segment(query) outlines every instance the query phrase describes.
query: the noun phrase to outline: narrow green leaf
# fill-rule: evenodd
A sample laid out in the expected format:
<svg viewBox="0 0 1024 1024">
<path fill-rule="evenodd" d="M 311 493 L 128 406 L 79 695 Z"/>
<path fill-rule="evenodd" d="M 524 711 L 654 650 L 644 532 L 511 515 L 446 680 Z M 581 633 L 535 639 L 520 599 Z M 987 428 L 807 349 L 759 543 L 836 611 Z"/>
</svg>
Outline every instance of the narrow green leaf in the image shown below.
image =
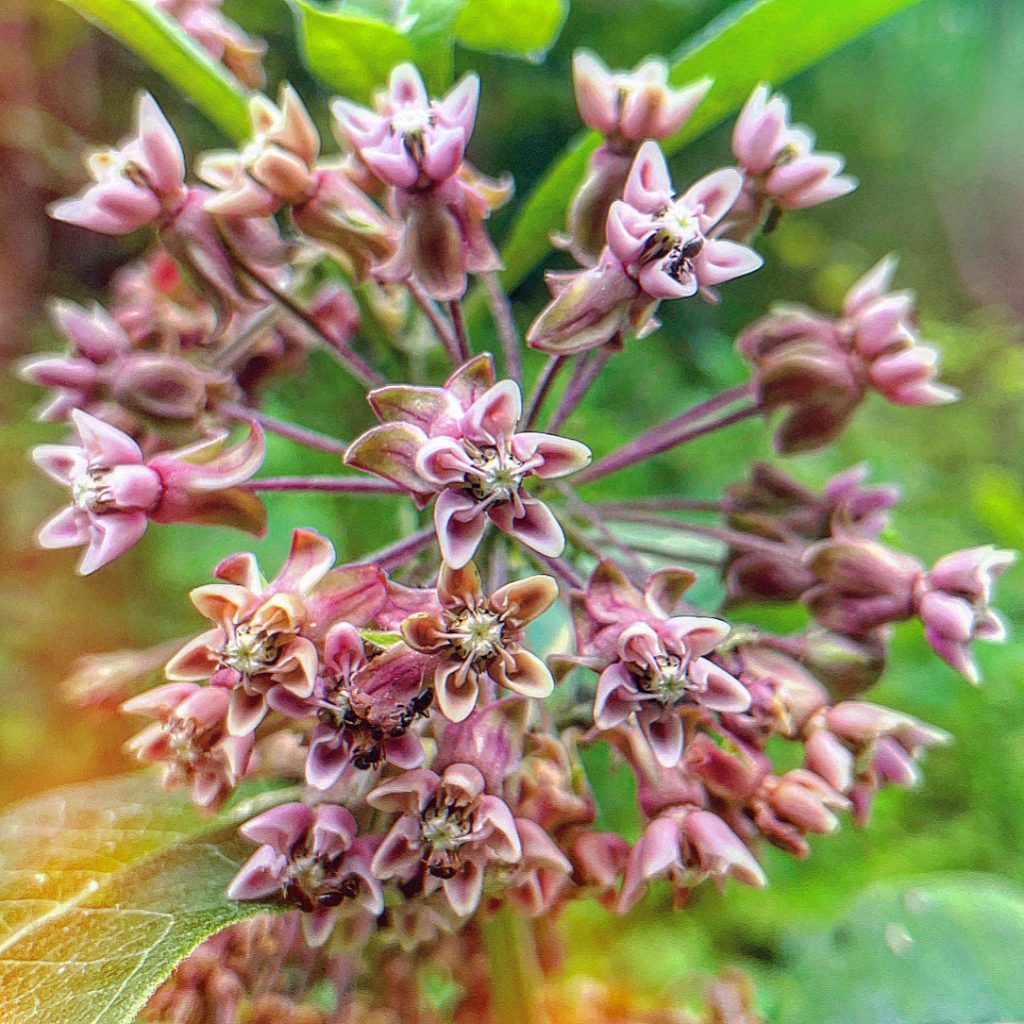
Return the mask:
<svg viewBox="0 0 1024 1024">
<path fill-rule="evenodd" d="M 522 56 L 535 61 L 540 60 L 557 39 L 568 13 L 568 0 L 467 0 L 455 26 L 456 38 L 463 45 L 481 51 Z"/>
<path fill-rule="evenodd" d="M 62 0 L 136 53 L 188 98 L 214 123 L 237 142 L 248 137 L 247 91 L 238 81 L 179 28 L 174 20 L 145 0 Z"/>
<path fill-rule="evenodd" d="M 444 92 L 453 80 L 453 53 L 455 38 L 455 23 L 466 0 L 409 0 L 405 9 L 407 34 L 414 48 L 415 60 L 424 78 L 429 91 L 434 94 Z"/>
<path fill-rule="evenodd" d="M 780 1011 L 774 1024 L 972 1024 L 1024 1020 L 1024 988 L 1021 984 L 1021 965 L 1024 961 L 1024 892 L 993 876 L 955 874 L 896 883 L 888 882 L 870 888 L 828 933 L 803 939 L 796 948 L 780 994 Z"/>
<path fill-rule="evenodd" d="M 716 82 L 700 108 L 685 128 L 662 144 L 670 154 L 697 138 L 740 107 L 753 87 L 761 81 L 777 84 L 808 67 L 888 17 L 919 0 L 864 0 L 836 4 L 813 0 L 756 0 L 737 5 L 687 45 L 671 67 L 671 81 L 680 84 L 711 75 Z M 503 248 L 505 288 L 516 287 L 549 252 L 551 233 L 562 229 L 569 199 L 582 180 L 589 156 L 601 141 L 596 132 L 575 138 L 566 153 L 558 159 L 525 203 Z"/>
<path fill-rule="evenodd" d="M 253 846 L 237 838 L 237 825 L 295 792 L 283 788 L 242 791 L 218 816 L 204 821 L 181 793 L 164 793 L 150 773 L 73 786 L 11 807 L 0 816 L 0 1019 L 6 1024 L 128 1024 L 180 959 L 220 928 L 267 910 L 266 906 L 228 902 L 223 891 Z"/>
<path fill-rule="evenodd" d="M 347 98 L 360 102 L 368 102 L 376 88 L 385 83 L 392 68 L 397 64 L 414 59 L 413 45 L 408 38 L 394 26 L 355 10 L 326 10 L 304 0 L 289 0 L 296 18 L 300 43 L 306 64 L 327 86 Z"/>
</svg>

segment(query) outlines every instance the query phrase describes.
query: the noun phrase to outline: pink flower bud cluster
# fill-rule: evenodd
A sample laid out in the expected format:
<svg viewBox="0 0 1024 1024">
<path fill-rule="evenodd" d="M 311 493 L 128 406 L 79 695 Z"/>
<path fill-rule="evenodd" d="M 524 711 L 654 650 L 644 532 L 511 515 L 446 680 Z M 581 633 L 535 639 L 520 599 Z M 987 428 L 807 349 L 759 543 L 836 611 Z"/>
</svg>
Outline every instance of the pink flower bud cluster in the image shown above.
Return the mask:
<svg viewBox="0 0 1024 1024">
<path fill-rule="evenodd" d="M 957 391 L 935 381 L 938 359 L 936 351 L 918 339 L 913 293 L 888 291 L 897 263 L 888 256 L 851 287 L 845 298 L 842 317 L 835 319 L 798 306 L 783 306 L 748 327 L 737 339 L 737 348 L 751 365 L 757 398 L 764 413 L 785 412 L 774 438 L 779 452 L 790 453 L 821 447 L 835 440 L 870 391 L 876 391 L 893 404 L 911 406 L 944 404 L 956 399 Z"/>
</svg>

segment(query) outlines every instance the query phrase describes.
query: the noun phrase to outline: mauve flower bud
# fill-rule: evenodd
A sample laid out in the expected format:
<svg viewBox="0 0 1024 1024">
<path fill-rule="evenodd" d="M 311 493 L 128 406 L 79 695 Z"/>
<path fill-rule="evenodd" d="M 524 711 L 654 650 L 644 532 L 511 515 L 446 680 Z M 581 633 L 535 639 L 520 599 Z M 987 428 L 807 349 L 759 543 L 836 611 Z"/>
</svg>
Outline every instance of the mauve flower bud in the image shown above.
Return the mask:
<svg viewBox="0 0 1024 1024">
<path fill-rule="evenodd" d="M 555 239 L 556 246 L 566 248 L 581 265 L 589 267 L 597 262 L 606 243 L 605 232 L 608 214 L 613 202 L 621 196 L 633 161 L 633 155 L 616 152 L 609 144 L 605 143 L 596 149 L 590 158 L 586 176 L 570 202 L 567 214 L 566 234 Z"/>
<path fill-rule="evenodd" d="M 811 630 L 805 635 L 803 661 L 807 667 L 828 689 L 833 696 L 840 699 L 848 699 L 866 691 L 876 684 L 885 668 L 887 655 L 887 636 L 883 628 L 860 639 L 821 630 Z"/>
<path fill-rule="evenodd" d="M 225 376 L 213 374 L 178 356 L 149 353 L 136 353 L 120 361 L 110 381 L 110 390 L 113 398 L 131 412 L 154 421 L 195 421 L 207 410 L 208 392 L 212 387 L 228 388 L 231 380 Z"/>
<path fill-rule="evenodd" d="M 547 273 L 546 279 L 553 298 L 538 315 L 527 331 L 526 340 L 530 347 L 542 351 L 562 355 L 584 351 L 604 345 L 631 325 L 639 336 L 649 323 L 650 299 L 637 303 L 641 291 L 617 258 L 606 247 L 596 266 L 589 269 L 566 273 Z"/>
<path fill-rule="evenodd" d="M 872 540 L 825 540 L 806 549 L 805 563 L 820 581 L 801 598 L 816 619 L 827 629 L 863 640 L 880 626 L 907 619 L 913 614 L 915 589 L 919 585 L 924 569 L 916 560 Z"/>
</svg>

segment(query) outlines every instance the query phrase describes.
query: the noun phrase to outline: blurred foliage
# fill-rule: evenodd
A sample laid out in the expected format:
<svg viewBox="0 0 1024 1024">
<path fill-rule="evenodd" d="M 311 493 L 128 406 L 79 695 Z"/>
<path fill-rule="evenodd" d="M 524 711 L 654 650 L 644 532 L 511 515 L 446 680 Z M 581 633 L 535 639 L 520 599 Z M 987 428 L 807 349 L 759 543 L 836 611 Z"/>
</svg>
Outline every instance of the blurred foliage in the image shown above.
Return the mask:
<svg viewBox="0 0 1024 1024">
<path fill-rule="evenodd" d="M 899 482 L 906 497 L 894 520 L 892 539 L 927 560 L 950 549 L 988 542 L 1018 548 L 1024 541 L 1024 347 L 1018 316 L 1024 312 L 1024 134 L 1014 128 L 1024 83 L 1024 6 L 966 0 L 927 0 L 786 85 L 797 118 L 815 127 L 823 148 L 842 151 L 862 186 L 850 197 L 807 214 L 793 215 L 761 243 L 767 268 L 729 286 L 721 307 L 672 303 L 662 331 L 618 356 L 571 426 L 599 455 L 615 446 L 624 431 L 651 424 L 744 376 L 730 339 L 775 300 L 800 301 L 834 312 L 846 287 L 888 250 L 902 254 L 898 283 L 918 290 L 926 330 L 943 351 L 947 378 L 964 392 L 961 404 L 929 410 L 895 409 L 870 400 L 835 450 L 787 461 L 787 470 L 816 485 L 844 466 L 867 460 L 874 480 Z M 758 976 L 767 1008 L 784 998 L 772 983 L 793 949 L 832 920 L 870 883 L 932 872 L 981 871 L 1024 884 L 1024 652 L 1019 642 L 980 651 L 985 684 L 972 690 L 928 652 L 915 625 L 902 628 L 877 698 L 952 731 L 957 745 L 931 755 L 920 791 L 882 793 L 869 828 L 816 839 L 806 864 L 768 850 L 769 889 L 700 893 L 680 913 L 670 913 L 666 894 L 656 892 L 623 922 L 590 905 L 572 906 L 563 917 L 571 972 L 629 978 L 639 987 L 687 994 L 695 977 L 736 962 Z M 116 747 L 131 727 L 62 706 L 56 685 L 76 655 L 186 635 L 199 624 L 184 594 L 207 577 L 214 561 L 245 543 L 226 531 L 155 528 L 130 556 L 86 582 L 72 577 L 73 555 L 33 550 L 31 533 L 57 495 L 24 461 L 27 448 L 55 432 L 27 422 L 30 388 L 3 384 L 0 574 L 0 801 L 124 768 Z M 87 33 L 56 2 L 24 8 L 44 26 L 0 63 L 0 101 L 41 111 L 39 132 L 0 142 L 17 159 L 18 192 L 0 187 L 0 224 L 6 251 L 26 253 L 25 282 L 0 301 L 39 306 L 42 294 L 93 295 L 131 248 L 45 225 L 42 202 L 75 186 L 78 137 L 107 142 L 123 133 L 132 93 L 151 87 L 195 152 L 219 142 L 214 128 L 117 46 Z M 509 168 L 524 196 L 579 128 L 569 83 L 571 51 L 584 44 L 615 66 L 630 66 L 649 53 L 668 53 L 726 5 L 720 0 L 575 0 L 561 36 L 542 65 L 457 49 L 455 73 L 473 67 L 482 75 L 481 119 L 470 157 L 487 174 Z M 270 495 L 271 533 L 255 549 L 267 569 L 280 564 L 291 528 L 301 523 L 326 531 L 344 559 L 368 552 L 412 525 L 409 508 L 384 499 Z M 714 497 L 757 457 L 771 457 L 763 425 L 749 422 L 612 478 L 614 493 Z M 348 438 L 370 422 L 359 390 L 317 359 L 305 377 L 277 389 L 268 410 Z M 281 0 L 229 0 L 227 9 L 248 31 L 271 39 L 270 82 L 287 74 L 322 116 L 325 96 L 298 66 L 291 17 Z M 728 127 L 681 151 L 672 163 L 676 182 L 692 179 L 726 159 Z M 331 472 L 332 459 L 274 444 L 266 472 Z M 1024 634 L 1024 572 L 1019 565 L 1002 582 L 998 599 L 1016 638 Z M 12 326 L 7 349 L 52 345 L 49 327 L 0 311 Z M 533 273 L 516 292 L 524 322 L 543 302 L 541 275 Z M 714 601 L 717 585 L 703 572 L 698 597 Z M 8 85 L 36 72 L 25 95 Z M 480 348 L 493 340 L 485 323 L 473 340 Z M 499 239 L 510 223 L 505 212 L 494 223 Z"/>
</svg>

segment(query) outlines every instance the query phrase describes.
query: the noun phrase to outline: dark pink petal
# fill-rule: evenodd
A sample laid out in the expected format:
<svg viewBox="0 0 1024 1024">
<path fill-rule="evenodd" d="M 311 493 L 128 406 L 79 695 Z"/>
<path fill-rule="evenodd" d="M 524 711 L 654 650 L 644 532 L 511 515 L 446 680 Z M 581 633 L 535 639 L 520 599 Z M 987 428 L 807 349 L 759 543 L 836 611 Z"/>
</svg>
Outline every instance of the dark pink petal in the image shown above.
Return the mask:
<svg viewBox="0 0 1024 1024">
<path fill-rule="evenodd" d="M 426 441 L 417 454 L 415 462 L 415 471 L 425 481 L 436 488 L 440 488 L 463 481 L 474 468 L 463 444 L 458 440 L 449 436 L 439 436 Z"/>
<path fill-rule="evenodd" d="M 453 911 L 460 917 L 468 917 L 476 910 L 483 890 L 484 868 L 474 860 L 468 860 L 459 872 L 451 878 L 443 881 L 445 895 Z"/>
<path fill-rule="evenodd" d="M 383 747 L 386 759 L 388 763 L 404 770 L 409 770 L 417 768 L 422 764 L 425 758 L 424 748 L 418 736 L 411 732 L 407 732 L 399 737 L 389 737 L 384 740 Z"/>
<path fill-rule="evenodd" d="M 293 534 L 292 542 L 289 554 L 282 568 L 269 587 L 267 591 L 307 593 L 325 576 L 335 561 L 335 553 L 333 545 L 325 538 L 315 531 L 307 529 L 296 529 Z"/>
<path fill-rule="evenodd" d="M 703 706 L 722 713 L 739 713 L 747 710 L 752 702 L 750 694 L 740 681 L 718 666 L 704 658 L 699 658 L 690 665 L 688 674 L 690 679 L 704 690 L 695 693 L 695 699 Z"/>
<path fill-rule="evenodd" d="M 315 810 L 312 831 L 314 856 L 327 857 L 346 850 L 350 847 L 355 839 L 358 829 L 354 816 L 347 808 L 333 804 L 320 804 Z"/>
<path fill-rule="evenodd" d="M 399 818 L 382 841 L 373 858 L 371 868 L 375 877 L 382 880 L 394 878 L 409 878 L 419 869 L 422 845 L 417 818 L 406 815 Z"/>
<path fill-rule="evenodd" d="M 639 694 L 635 681 L 624 665 L 616 661 L 601 673 L 596 690 L 593 714 L 595 724 L 601 729 L 611 729 L 625 721 L 636 708 Z"/>
<path fill-rule="evenodd" d="M 305 768 L 305 777 L 308 784 L 320 790 L 327 790 L 337 782 L 348 763 L 349 759 L 347 750 L 341 743 L 337 730 L 328 725 L 321 724 L 317 726 L 311 738 Z"/>
<path fill-rule="evenodd" d="M 301 914 L 301 926 L 306 943 L 313 949 L 317 949 L 325 945 L 333 932 L 338 916 L 338 907 L 320 907 L 310 913 Z"/>
<path fill-rule="evenodd" d="M 681 198 L 681 202 L 698 213 L 702 229 L 705 233 L 725 216 L 734 204 L 743 186 L 743 179 L 739 172 L 732 168 L 722 168 L 700 179 L 687 190 Z"/>
<path fill-rule="evenodd" d="M 45 444 L 36 446 L 32 451 L 32 458 L 36 465 L 55 481 L 64 485 L 70 486 L 76 478 L 87 470 L 87 461 L 81 448 L 73 445 L 57 445 Z"/>
</svg>

